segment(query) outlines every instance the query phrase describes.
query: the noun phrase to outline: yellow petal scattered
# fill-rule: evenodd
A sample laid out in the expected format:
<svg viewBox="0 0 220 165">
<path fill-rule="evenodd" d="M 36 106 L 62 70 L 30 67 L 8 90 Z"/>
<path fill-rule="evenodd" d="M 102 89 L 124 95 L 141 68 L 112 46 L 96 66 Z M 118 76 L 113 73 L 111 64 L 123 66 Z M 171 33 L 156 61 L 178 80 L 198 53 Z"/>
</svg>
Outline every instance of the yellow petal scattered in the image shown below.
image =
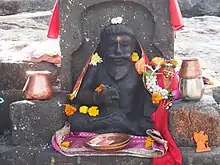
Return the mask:
<svg viewBox="0 0 220 165">
<path fill-rule="evenodd" d="M 67 148 L 70 146 L 70 142 L 66 141 L 65 141 L 61 143 L 61 146 Z"/>
<path fill-rule="evenodd" d="M 152 146 L 154 140 L 149 136 L 148 136 L 145 142 L 145 147 L 148 148 Z"/>
</svg>

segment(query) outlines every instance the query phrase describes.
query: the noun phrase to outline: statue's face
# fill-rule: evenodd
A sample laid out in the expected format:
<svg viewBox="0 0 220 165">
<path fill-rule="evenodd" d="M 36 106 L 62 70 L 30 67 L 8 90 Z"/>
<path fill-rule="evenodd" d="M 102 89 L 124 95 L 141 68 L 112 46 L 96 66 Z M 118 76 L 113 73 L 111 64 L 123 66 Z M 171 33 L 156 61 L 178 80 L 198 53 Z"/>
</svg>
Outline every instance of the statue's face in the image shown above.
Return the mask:
<svg viewBox="0 0 220 165">
<path fill-rule="evenodd" d="M 124 35 L 117 35 L 109 36 L 106 40 L 101 43 L 102 52 L 104 53 L 104 57 L 108 60 L 109 59 L 116 61 L 126 60 L 130 59 L 131 55 L 135 48 L 135 40 L 130 36 L 126 35 L 122 34 Z"/>
</svg>

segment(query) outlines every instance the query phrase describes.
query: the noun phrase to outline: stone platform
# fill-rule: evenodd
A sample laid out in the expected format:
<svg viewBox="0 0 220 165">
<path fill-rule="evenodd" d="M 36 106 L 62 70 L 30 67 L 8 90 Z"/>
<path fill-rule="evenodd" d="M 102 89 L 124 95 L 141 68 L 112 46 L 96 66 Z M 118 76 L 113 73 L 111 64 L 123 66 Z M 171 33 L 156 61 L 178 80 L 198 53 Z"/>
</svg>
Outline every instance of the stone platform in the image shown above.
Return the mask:
<svg viewBox="0 0 220 165">
<path fill-rule="evenodd" d="M 32 145 L 36 146 L 40 144 L 45 144 L 49 143 L 49 138 L 53 135 L 51 134 L 62 127 L 66 121 L 64 111 L 64 105 L 67 101 L 66 93 L 61 92 L 55 94 L 51 100 L 43 101 L 34 101 L 36 100 L 29 101 L 25 100 L 13 102 L 10 106 L 10 116 L 12 123 L 12 143 L 15 145 L 20 145 L 27 146 Z M 201 100 L 197 102 L 193 101 L 189 102 L 179 101 L 175 101 L 169 113 L 169 128 L 172 135 L 176 142 L 179 147 L 195 147 L 195 143 L 193 139 L 193 133 L 196 131 L 205 131 L 209 138 L 209 144 L 211 147 L 216 146 L 220 146 L 220 108 L 212 96 L 205 95 Z"/>
<path fill-rule="evenodd" d="M 0 161 L 1 165 L 151 165 L 151 159 L 139 158 L 135 157 L 123 156 L 81 156 L 77 155 L 73 157 L 68 157 L 64 156 L 59 153 L 54 151 L 50 146 L 32 147 L 24 147 L 16 146 L 18 147 L 4 145 L 0 145 Z M 220 148 L 212 148 L 212 152 L 196 153 L 194 148 L 181 148 L 182 153 L 183 157 L 183 165 L 220 165 Z"/>
<path fill-rule="evenodd" d="M 169 128 L 172 135 L 175 140 L 175 141 L 179 147 L 195 147 L 195 143 L 193 139 L 193 133 L 196 131 L 203 131 L 208 135 L 209 139 L 209 145 L 214 146 L 220 146 L 220 107 L 217 103 L 213 96 L 208 95 L 204 95 L 202 99 L 198 102 L 192 101 L 184 102 L 186 101 L 177 101 L 173 103 L 173 105 L 169 111 Z"/>
</svg>

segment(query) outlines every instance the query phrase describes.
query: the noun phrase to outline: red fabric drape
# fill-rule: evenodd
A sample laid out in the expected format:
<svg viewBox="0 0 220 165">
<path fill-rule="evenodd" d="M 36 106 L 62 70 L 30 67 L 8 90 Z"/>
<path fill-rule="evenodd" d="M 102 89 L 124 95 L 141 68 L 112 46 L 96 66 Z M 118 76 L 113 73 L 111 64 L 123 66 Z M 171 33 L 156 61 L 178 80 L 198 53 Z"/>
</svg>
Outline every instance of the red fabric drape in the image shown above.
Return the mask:
<svg viewBox="0 0 220 165">
<path fill-rule="evenodd" d="M 59 13 L 58 0 L 56 0 L 53 11 L 53 14 L 52 14 L 49 26 L 47 37 L 53 39 L 57 39 L 60 33 L 59 26 Z"/>
<path fill-rule="evenodd" d="M 168 120 L 169 118 L 168 113 L 169 115 L 168 110 L 164 109 L 163 108 L 163 103 L 167 101 L 161 101 L 156 111 L 156 112 L 153 113 L 151 117 L 154 122 L 155 129 L 159 131 L 164 139 L 168 141 L 168 152 L 162 157 L 157 158 L 153 158 L 153 165 L 182 165 L 182 156 L 180 151 L 176 145 L 169 131 L 168 124 Z M 177 90 L 179 86 L 179 80 L 177 76 L 177 74 L 171 81 L 170 86 L 169 84 L 169 89 L 173 90 Z M 163 88 L 165 87 L 164 84 L 163 74 L 159 74 L 157 78 L 158 82 L 158 85 Z M 163 72 L 163 69 L 162 69 L 158 72 Z"/>
<path fill-rule="evenodd" d="M 182 16 L 179 5 L 178 6 L 178 1 L 176 0 L 171 0 L 169 1 L 170 5 L 169 3 L 170 9 L 170 14 L 171 24 L 175 32 L 176 31 L 177 31 L 183 28 L 184 26 Z"/>
</svg>

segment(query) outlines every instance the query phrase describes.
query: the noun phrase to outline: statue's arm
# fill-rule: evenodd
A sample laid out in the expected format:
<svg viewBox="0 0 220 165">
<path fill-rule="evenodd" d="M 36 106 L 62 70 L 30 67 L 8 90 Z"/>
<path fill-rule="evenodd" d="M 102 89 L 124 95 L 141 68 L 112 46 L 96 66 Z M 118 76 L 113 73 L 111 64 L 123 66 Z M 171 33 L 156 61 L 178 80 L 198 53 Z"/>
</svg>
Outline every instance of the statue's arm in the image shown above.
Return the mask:
<svg viewBox="0 0 220 165">
<path fill-rule="evenodd" d="M 86 73 L 81 86 L 79 90 L 78 94 L 76 98 L 77 102 L 78 103 L 86 105 L 92 105 L 94 104 L 94 100 L 93 97 L 96 86 L 96 80 L 97 66 L 89 66 L 89 67 Z"/>
</svg>

